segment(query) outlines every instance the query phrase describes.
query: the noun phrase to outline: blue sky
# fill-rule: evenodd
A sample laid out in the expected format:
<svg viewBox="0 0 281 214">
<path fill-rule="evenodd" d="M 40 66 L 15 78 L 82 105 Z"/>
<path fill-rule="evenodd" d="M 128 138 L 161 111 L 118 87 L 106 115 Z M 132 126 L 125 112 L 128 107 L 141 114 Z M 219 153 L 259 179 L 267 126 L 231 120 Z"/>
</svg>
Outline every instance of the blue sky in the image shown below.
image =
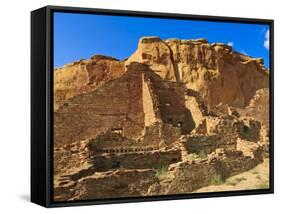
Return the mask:
<svg viewBox="0 0 281 214">
<path fill-rule="evenodd" d="M 54 66 L 59 67 L 67 63 L 81 59 L 87 59 L 96 54 L 102 54 L 117 58 L 121 60 L 130 56 L 136 50 L 139 38 L 143 36 L 158 36 L 164 39 L 172 38 L 189 39 L 204 38 L 211 42 L 219 42 L 231 44 L 235 50 L 253 57 L 260 57 L 264 59 L 266 67 L 269 67 L 268 33 L 269 25 L 253 24 L 230 23 L 184 20 L 132 17 L 118 16 L 69 13 L 54 12 Z"/>
</svg>

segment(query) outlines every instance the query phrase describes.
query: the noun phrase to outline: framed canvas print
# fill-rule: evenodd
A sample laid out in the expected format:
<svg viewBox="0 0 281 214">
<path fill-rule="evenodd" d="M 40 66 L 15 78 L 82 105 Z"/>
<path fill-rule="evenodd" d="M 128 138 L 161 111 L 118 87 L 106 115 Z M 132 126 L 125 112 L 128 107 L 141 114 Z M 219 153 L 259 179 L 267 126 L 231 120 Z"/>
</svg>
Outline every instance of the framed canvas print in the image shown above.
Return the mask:
<svg viewBox="0 0 281 214">
<path fill-rule="evenodd" d="M 176 199 L 273 193 L 273 20 L 206 16 L 129 11 L 48 6 L 31 12 L 31 201 L 47 207 Z"/>
</svg>

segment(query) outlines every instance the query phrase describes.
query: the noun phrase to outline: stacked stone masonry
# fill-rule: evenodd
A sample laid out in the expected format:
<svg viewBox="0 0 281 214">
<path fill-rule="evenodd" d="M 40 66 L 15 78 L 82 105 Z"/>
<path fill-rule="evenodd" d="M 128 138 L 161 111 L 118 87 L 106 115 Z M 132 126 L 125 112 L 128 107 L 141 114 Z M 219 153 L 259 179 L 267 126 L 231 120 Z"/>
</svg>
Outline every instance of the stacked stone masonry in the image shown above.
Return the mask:
<svg viewBox="0 0 281 214">
<path fill-rule="evenodd" d="M 122 61 L 107 56 L 97 55 L 88 60 L 83 60 L 55 69 L 54 81 L 54 201 L 86 200 L 92 199 L 190 193 L 202 187 L 210 185 L 216 176 L 224 180 L 231 176 L 250 170 L 268 158 L 269 142 L 269 72 L 263 65 L 262 60 L 252 58 L 236 52 L 229 46 L 218 43 L 209 43 L 205 39 L 191 40 L 168 39 L 163 41 L 158 37 L 145 37 L 140 39 L 137 51 L 127 59 Z"/>
</svg>

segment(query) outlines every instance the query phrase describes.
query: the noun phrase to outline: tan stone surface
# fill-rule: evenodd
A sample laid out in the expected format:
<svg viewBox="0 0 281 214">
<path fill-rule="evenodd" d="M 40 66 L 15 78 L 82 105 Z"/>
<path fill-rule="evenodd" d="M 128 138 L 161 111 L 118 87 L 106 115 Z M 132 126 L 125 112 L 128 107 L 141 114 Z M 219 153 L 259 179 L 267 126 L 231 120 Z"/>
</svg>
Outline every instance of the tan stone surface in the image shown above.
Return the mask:
<svg viewBox="0 0 281 214">
<path fill-rule="evenodd" d="M 135 52 L 126 62 L 126 64 L 135 61 L 147 64 L 162 78 L 166 80 L 182 82 L 189 88 L 199 92 L 208 107 L 212 107 L 220 103 L 229 104 L 238 107 L 245 107 L 258 89 L 267 88 L 269 84 L 269 71 L 265 69 L 260 59 L 254 59 L 245 55 L 235 52 L 232 47 L 219 43 L 208 43 L 205 39 L 191 40 L 184 40 L 174 39 L 162 40 L 158 37 L 145 37 L 139 40 L 138 48 Z"/>
<path fill-rule="evenodd" d="M 212 192 L 233 191 L 247 190 L 258 189 L 267 189 L 270 187 L 269 178 L 269 160 L 265 159 L 262 163 L 258 165 L 254 168 L 248 171 L 228 178 L 223 184 L 217 185 L 212 185 L 198 189 L 194 192 Z"/>
<path fill-rule="evenodd" d="M 263 89 L 257 90 L 255 94 L 251 100 L 250 101 L 249 105 L 244 109 L 239 109 L 241 115 L 255 118 L 262 122 L 264 125 L 268 125 L 269 123 L 269 114 L 270 110 L 269 108 L 265 108 L 265 106 L 267 106 L 269 102 L 269 88 L 265 88 Z"/>
<path fill-rule="evenodd" d="M 265 69 L 261 59 L 255 59 L 236 52 L 229 46 L 219 43 L 210 44 L 205 39 L 189 40 L 170 39 L 162 40 L 158 37 L 142 37 L 139 42 L 137 50 L 127 60 L 119 61 L 108 56 L 96 55 L 88 60 L 81 60 L 54 70 L 54 200 L 62 201 L 172 194 L 180 194 L 196 192 L 236 190 L 268 187 L 269 129 L 269 71 Z"/>
<path fill-rule="evenodd" d="M 71 63 L 60 68 L 55 69 L 54 74 L 54 95 L 55 99 L 54 102 L 54 106 L 55 112 L 62 105 L 64 101 L 76 95 L 88 92 L 93 91 L 100 86 L 109 81 L 117 78 L 121 76 L 125 71 L 124 63 L 113 58 L 100 55 L 96 55 L 89 60 L 81 60 L 77 62 Z"/>
</svg>

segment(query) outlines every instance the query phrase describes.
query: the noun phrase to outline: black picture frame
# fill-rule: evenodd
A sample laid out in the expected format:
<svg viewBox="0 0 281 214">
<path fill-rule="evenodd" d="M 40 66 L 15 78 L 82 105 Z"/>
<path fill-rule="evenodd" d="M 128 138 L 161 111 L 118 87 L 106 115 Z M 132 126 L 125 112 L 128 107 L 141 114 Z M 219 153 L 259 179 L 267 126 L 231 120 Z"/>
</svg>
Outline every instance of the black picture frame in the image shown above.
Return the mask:
<svg viewBox="0 0 281 214">
<path fill-rule="evenodd" d="M 31 201 L 45 207 L 54 207 L 116 203 L 154 201 L 199 198 L 247 195 L 274 193 L 274 95 L 274 21 L 269 19 L 258 19 L 226 17 L 213 16 L 193 15 L 165 13 L 115 10 L 55 6 L 47 6 L 31 12 Z M 56 202 L 52 201 L 53 189 L 53 152 L 53 76 L 53 12 L 79 13 L 88 14 L 99 14 L 120 16 L 149 17 L 176 19 L 201 20 L 219 22 L 244 23 L 253 24 L 266 24 L 270 26 L 270 123 L 270 188 L 263 190 L 252 190 L 234 191 L 203 193 L 159 196 L 137 197 L 109 199 L 103 199 L 86 201 Z"/>
</svg>

